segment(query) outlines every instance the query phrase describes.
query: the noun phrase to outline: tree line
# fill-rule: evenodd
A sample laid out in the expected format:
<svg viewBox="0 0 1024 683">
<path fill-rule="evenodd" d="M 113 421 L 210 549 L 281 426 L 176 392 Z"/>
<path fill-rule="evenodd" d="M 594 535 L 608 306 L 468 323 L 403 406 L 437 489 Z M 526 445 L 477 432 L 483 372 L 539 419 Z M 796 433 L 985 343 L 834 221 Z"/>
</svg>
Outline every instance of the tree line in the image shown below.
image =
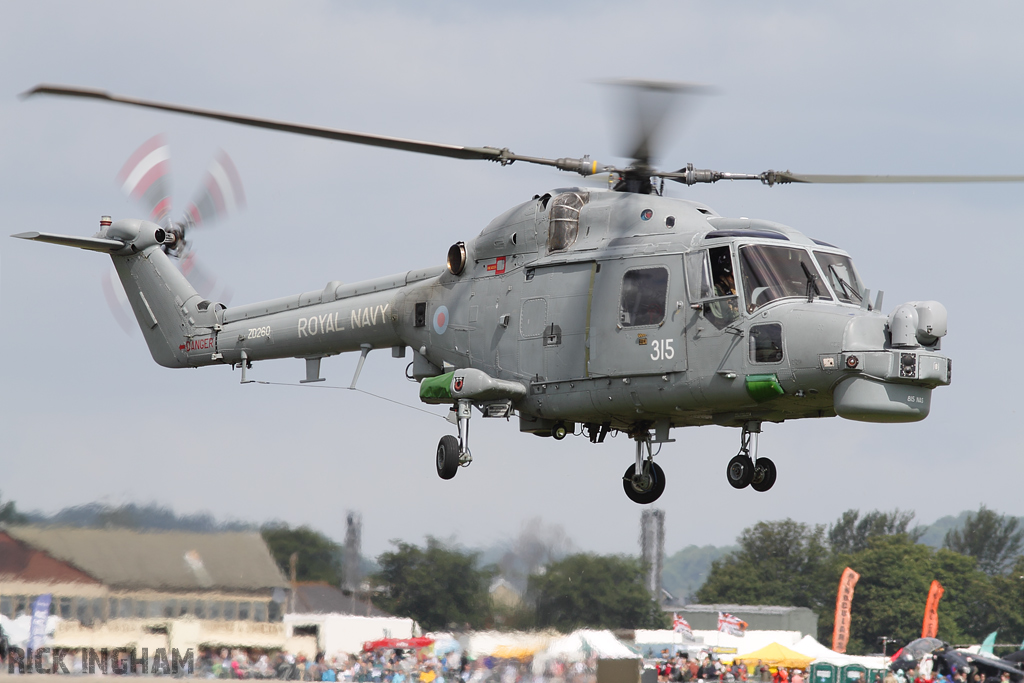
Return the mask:
<svg viewBox="0 0 1024 683">
<path fill-rule="evenodd" d="M 946 590 L 939 606 L 939 638 L 954 644 L 978 643 L 990 632 L 998 630 L 1001 642 L 1020 642 L 1024 636 L 1024 532 L 1017 518 L 998 514 L 984 506 L 968 516 L 963 527 L 947 532 L 941 549 L 917 543 L 924 529 L 910 526 L 915 514 L 897 509 L 889 512 L 849 510 L 830 526 L 804 524 L 790 520 L 759 522 L 740 533 L 737 550 L 714 562 L 708 578 L 695 595 L 698 602 L 806 606 L 819 616 L 818 641 L 831 645 L 837 587 L 842 570 L 848 566 L 860 574 L 852 602 L 851 635 L 847 651 L 852 654 L 879 653 L 881 637 L 894 638 L 899 646 L 919 637 L 930 581 L 938 580 Z"/>
</svg>

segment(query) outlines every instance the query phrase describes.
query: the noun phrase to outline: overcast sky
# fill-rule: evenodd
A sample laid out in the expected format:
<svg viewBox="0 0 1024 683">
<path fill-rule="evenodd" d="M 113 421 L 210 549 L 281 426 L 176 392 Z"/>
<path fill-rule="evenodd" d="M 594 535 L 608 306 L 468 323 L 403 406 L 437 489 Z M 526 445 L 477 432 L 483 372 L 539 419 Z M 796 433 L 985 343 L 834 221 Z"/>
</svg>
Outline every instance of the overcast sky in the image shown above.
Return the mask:
<svg viewBox="0 0 1024 683">
<path fill-rule="evenodd" d="M 232 285 L 235 305 L 442 263 L 451 242 L 474 237 L 496 214 L 573 178 L 548 169 L 423 157 L 85 101 L 15 96 L 41 81 L 71 84 L 196 106 L 453 144 L 505 146 L 520 154 L 619 159 L 608 93 L 594 82 L 621 76 L 714 83 L 720 94 L 703 98 L 665 144 L 660 164 L 753 173 L 771 168 L 810 173 L 1024 173 L 1024 5 L 1018 2 L 785 3 L 591 2 L 560 3 L 0 2 L 0 214 L 4 235 L 30 229 L 92 235 L 102 213 L 125 218 L 143 213 L 121 195 L 114 176 L 134 149 L 155 133 L 166 133 L 172 149 L 177 207 L 183 206 L 219 146 L 232 156 L 247 188 L 248 209 L 194 239 L 202 259 Z M 347 391 L 240 384 L 229 367 L 170 371 L 154 364 L 140 334 L 125 335 L 107 308 L 99 282 L 111 265 L 102 255 L 2 238 L 0 246 L 0 491 L 22 508 L 48 511 L 92 501 L 164 503 L 181 512 L 209 511 L 221 518 L 309 523 L 341 540 L 347 508 L 364 514 L 364 551 L 375 556 L 395 537 L 419 543 L 427 533 L 478 546 L 513 536 L 533 516 L 562 526 L 580 549 L 636 553 L 640 508 L 626 499 L 619 480 L 634 451 L 624 435 L 596 446 L 579 437 L 559 442 L 519 434 L 516 422 L 473 420 L 473 465 L 446 483 L 434 472 L 434 448 L 451 426 L 437 417 Z M 658 458 L 666 473 L 667 551 L 692 543 L 725 545 L 756 520 L 784 518 L 827 523 L 848 508 L 912 508 L 924 523 L 984 502 L 1003 512 L 1024 515 L 1019 400 L 1024 186 L 784 186 L 736 183 L 668 189 L 671 196 L 700 198 L 722 214 L 773 219 L 849 250 L 868 288 L 885 290 L 885 310 L 909 300 L 936 299 L 948 306 L 950 327 L 942 349 L 954 359 L 953 385 L 935 391 L 931 417 L 915 425 L 871 425 L 834 418 L 765 426 L 760 449 L 779 466 L 779 482 L 766 494 L 730 489 L 723 470 L 738 446 L 739 431 L 715 427 L 676 430 Z M 417 387 L 403 379 L 404 361 L 371 353 L 360 386 L 414 406 Z M 291 383 L 304 376 L 302 360 L 257 363 L 252 376 Z M 350 354 L 323 361 L 328 385 L 347 386 L 357 358 Z"/>
</svg>

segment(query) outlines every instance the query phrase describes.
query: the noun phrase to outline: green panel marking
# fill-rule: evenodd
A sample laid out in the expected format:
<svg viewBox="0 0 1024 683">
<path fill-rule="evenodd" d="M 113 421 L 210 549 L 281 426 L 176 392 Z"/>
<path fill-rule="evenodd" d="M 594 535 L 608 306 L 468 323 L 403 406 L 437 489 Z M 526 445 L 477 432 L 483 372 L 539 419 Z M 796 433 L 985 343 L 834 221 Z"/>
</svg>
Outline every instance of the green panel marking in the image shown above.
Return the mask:
<svg viewBox="0 0 1024 683">
<path fill-rule="evenodd" d="M 429 403 L 445 403 L 453 400 L 450 389 L 454 373 L 454 371 L 437 376 L 423 379 L 420 384 L 419 395 L 422 402 Z"/>
<path fill-rule="evenodd" d="M 784 394 L 785 393 L 778 381 L 776 374 L 756 374 L 756 375 L 746 375 L 746 387 L 750 396 L 758 403 L 770 400 Z"/>
</svg>

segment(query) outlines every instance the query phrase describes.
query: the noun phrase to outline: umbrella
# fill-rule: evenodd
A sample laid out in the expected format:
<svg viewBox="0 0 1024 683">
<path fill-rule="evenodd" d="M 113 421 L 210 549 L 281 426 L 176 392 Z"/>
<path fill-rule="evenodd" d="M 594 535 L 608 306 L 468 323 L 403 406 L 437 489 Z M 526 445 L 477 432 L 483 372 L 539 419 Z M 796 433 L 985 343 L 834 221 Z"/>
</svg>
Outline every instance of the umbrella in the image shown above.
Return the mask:
<svg viewBox="0 0 1024 683">
<path fill-rule="evenodd" d="M 369 651 L 384 649 L 417 649 L 427 647 L 434 643 L 434 639 L 423 637 L 416 637 L 412 638 L 404 639 L 387 638 L 374 641 L 368 641 L 363 644 L 363 651 Z"/>
</svg>

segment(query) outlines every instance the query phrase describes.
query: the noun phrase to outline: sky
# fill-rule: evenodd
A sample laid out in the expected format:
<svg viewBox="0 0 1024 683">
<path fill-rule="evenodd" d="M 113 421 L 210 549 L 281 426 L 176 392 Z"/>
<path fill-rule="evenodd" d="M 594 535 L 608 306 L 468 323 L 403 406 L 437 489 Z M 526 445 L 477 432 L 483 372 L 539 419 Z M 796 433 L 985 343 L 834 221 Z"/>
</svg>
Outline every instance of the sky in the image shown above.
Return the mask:
<svg viewBox="0 0 1024 683">
<path fill-rule="evenodd" d="M 474 237 L 494 216 L 540 192 L 573 183 L 573 177 L 546 168 L 444 159 L 339 143 L 87 101 L 16 97 L 41 81 L 91 87 L 127 95 L 332 127 L 551 157 L 591 155 L 608 163 L 621 162 L 621 128 L 604 79 L 651 78 L 715 85 L 673 127 L 658 155 L 662 168 L 696 167 L 748 173 L 780 168 L 805 173 L 1024 174 L 1024 53 L 1018 44 L 1024 6 L 1011 2 L 722 2 L 417 3 L 111 2 L 0 2 L 0 222 L 6 235 L 30 230 L 92 235 L 102 214 L 140 218 L 143 211 L 122 195 L 114 176 L 138 145 L 164 132 L 172 149 L 176 207 L 183 207 L 219 147 L 231 155 L 247 189 L 246 210 L 193 237 L 199 257 L 231 286 L 236 305 L 443 263 L 449 244 Z M 92 502 L 160 502 L 182 513 L 209 511 L 218 518 L 310 524 L 341 540 L 347 509 L 363 514 L 363 552 L 376 556 L 395 538 L 420 543 L 427 534 L 478 547 L 514 537 L 531 518 L 562 527 L 578 548 L 601 553 L 636 553 L 641 508 L 626 499 L 619 480 L 634 451 L 624 435 L 596 446 L 579 437 L 557 442 L 519 433 L 516 421 L 473 420 L 473 466 L 442 482 L 432 464 L 438 438 L 453 431 L 438 409 L 418 410 L 416 387 L 403 377 L 405 363 L 384 352 L 370 353 L 359 386 L 405 405 L 322 386 L 243 385 L 229 367 L 169 371 L 153 364 L 140 333 L 126 335 L 109 311 L 100 284 L 111 265 L 103 255 L 2 237 L 0 241 L 0 492 L 24 509 L 47 511 Z M 657 458 L 666 473 L 666 551 L 692 544 L 726 545 L 755 521 L 786 518 L 824 524 L 848 508 L 914 509 L 923 523 L 985 503 L 1004 513 L 1024 515 L 1019 403 L 1020 273 L 1024 203 L 1023 186 L 764 186 L 752 182 L 669 188 L 667 195 L 704 201 L 723 215 L 773 219 L 848 250 L 868 288 L 885 291 L 886 311 L 905 301 L 936 299 L 950 311 L 943 351 L 954 360 L 953 384 L 935 391 L 931 417 L 910 425 L 861 424 L 836 418 L 765 425 L 759 448 L 779 466 L 779 480 L 769 493 L 732 490 L 723 470 L 740 445 L 738 430 L 714 427 L 677 430 Z M 257 363 L 250 374 L 256 379 L 293 383 L 305 376 L 302 360 Z M 322 363 L 327 386 L 347 386 L 358 357 L 344 354 Z"/>
</svg>

